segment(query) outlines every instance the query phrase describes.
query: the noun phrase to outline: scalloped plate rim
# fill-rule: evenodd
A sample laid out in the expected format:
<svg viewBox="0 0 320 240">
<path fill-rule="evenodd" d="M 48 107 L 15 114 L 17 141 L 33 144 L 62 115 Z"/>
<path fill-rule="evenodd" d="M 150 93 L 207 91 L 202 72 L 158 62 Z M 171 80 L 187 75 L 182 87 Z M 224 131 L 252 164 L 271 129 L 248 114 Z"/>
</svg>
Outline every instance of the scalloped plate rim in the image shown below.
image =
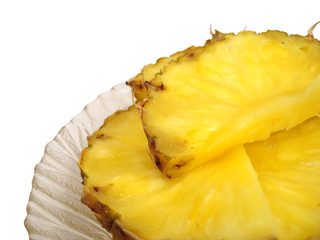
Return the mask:
<svg viewBox="0 0 320 240">
<path fill-rule="evenodd" d="M 114 86 L 108 91 L 101 94 L 92 102 L 86 105 L 81 112 L 71 119 L 45 147 L 45 152 L 40 162 L 35 166 L 32 187 L 27 205 L 27 215 L 24 221 L 25 227 L 29 234 L 29 238 L 33 240 L 40 239 L 89 239 L 87 240 L 111 239 L 111 235 L 99 224 L 91 210 L 80 201 L 82 190 L 82 180 L 80 174 L 80 169 L 76 166 L 80 157 L 81 150 L 85 147 L 87 142 L 86 137 L 90 135 L 102 125 L 104 119 L 118 110 L 127 109 L 132 103 L 132 97 L 130 88 L 125 85 L 125 82 Z M 61 157 L 65 156 L 62 162 Z M 65 174 L 65 178 L 60 174 Z M 58 155 L 63 153 L 63 156 Z"/>
</svg>

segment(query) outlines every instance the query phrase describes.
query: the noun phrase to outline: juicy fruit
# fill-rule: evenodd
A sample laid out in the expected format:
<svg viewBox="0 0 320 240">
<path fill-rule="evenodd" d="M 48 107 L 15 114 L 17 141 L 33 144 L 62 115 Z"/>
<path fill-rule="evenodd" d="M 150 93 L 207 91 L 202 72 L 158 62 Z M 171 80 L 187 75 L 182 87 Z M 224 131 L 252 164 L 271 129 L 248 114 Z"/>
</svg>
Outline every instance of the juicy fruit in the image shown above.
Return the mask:
<svg viewBox="0 0 320 240">
<path fill-rule="evenodd" d="M 86 203 L 94 209 L 98 202 L 108 210 L 109 228 L 112 229 L 113 222 L 117 221 L 124 228 L 140 238 L 145 239 L 250 239 L 274 239 L 276 235 L 272 215 L 257 177 L 244 148 L 240 146 L 219 159 L 180 178 L 168 179 L 155 167 L 150 159 L 146 137 L 143 131 L 137 110 L 132 106 L 128 111 L 122 111 L 107 119 L 104 126 L 92 135 L 89 141 L 89 147 L 83 151 L 80 166 L 85 176 L 84 198 Z M 102 223 L 107 221 L 99 216 Z"/>
<path fill-rule="evenodd" d="M 320 42 L 312 38 L 295 35 L 288 36 L 285 32 L 271 31 L 259 34 L 248 31 L 243 31 L 236 35 L 216 33 L 212 40 L 192 54 L 186 54 L 167 64 L 162 71 L 153 78 L 147 92 L 148 97 L 139 104 L 141 118 L 148 138 L 150 151 L 159 169 L 169 177 L 177 177 L 204 164 L 217 158 L 236 146 L 268 138 L 271 133 L 281 130 L 291 128 L 304 121 L 320 113 Z"/>
<path fill-rule="evenodd" d="M 237 35 L 217 33 L 202 47 L 192 47 L 146 66 L 141 73 L 128 82 L 137 100 L 135 105 L 124 111 L 119 111 L 106 119 L 104 125 L 89 138 L 89 146 L 83 150 L 80 166 L 84 180 L 84 192 L 82 201 L 90 207 L 104 227 L 118 240 L 127 239 L 179 239 L 296 240 L 320 239 L 320 120 L 318 116 L 320 104 L 320 65 L 319 42 L 313 38 L 311 29 L 307 37 L 291 36 L 275 31 L 259 34 L 245 31 Z M 158 171 L 157 167 L 165 173 Z"/>
<path fill-rule="evenodd" d="M 292 240 L 309 239 L 313 237 L 320 237 L 320 118 L 316 117 L 303 123 L 288 131 L 284 131 L 274 134 L 267 140 L 246 145 L 246 150 L 257 173 L 274 216 L 275 221 L 277 228 L 279 239 L 288 239 Z"/>
<path fill-rule="evenodd" d="M 147 141 L 136 109 L 132 107 L 125 111 L 120 111 L 108 118 L 103 126 L 90 137 L 89 146 L 83 152 L 80 166 L 84 175 L 84 193 L 83 200 L 95 213 L 105 228 L 113 232 L 115 239 L 233 239 L 241 240 L 256 239 L 272 239 L 287 240 L 316 239 L 320 237 L 320 117 L 315 117 L 291 129 L 272 134 L 268 140 L 237 147 L 218 159 L 183 176 L 170 179 L 161 174 L 150 160 Z"/>
</svg>

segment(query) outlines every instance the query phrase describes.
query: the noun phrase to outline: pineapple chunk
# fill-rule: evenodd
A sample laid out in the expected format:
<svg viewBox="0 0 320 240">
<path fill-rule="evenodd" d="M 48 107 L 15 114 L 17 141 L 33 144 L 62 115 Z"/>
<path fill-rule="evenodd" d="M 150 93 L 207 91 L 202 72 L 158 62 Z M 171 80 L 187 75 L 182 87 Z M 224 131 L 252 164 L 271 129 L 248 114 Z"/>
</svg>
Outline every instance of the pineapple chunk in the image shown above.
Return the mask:
<svg viewBox="0 0 320 240">
<path fill-rule="evenodd" d="M 273 213 L 277 229 L 279 240 L 290 240 L 313 239 L 320 239 L 320 118 L 316 117 L 305 122 L 290 130 L 272 134 L 270 139 L 260 142 L 251 143 L 246 145 L 247 152 L 256 171 Z"/>
<path fill-rule="evenodd" d="M 152 162 L 148 153 L 148 145 L 137 110 L 133 106 L 128 111 L 120 111 L 106 120 L 104 126 L 92 135 L 89 141 L 89 147 L 84 150 L 80 164 L 84 176 L 84 194 L 83 201 L 97 214 L 98 218 L 107 229 L 112 232 L 115 239 L 185 239 L 247 240 L 276 239 L 275 227 L 271 211 L 257 177 L 243 146 L 239 146 L 220 158 L 179 178 L 169 179 L 160 172 Z"/>
<path fill-rule="evenodd" d="M 159 169 L 169 177 L 179 176 L 221 156 L 236 146 L 260 140 L 266 140 L 273 132 L 291 128 L 308 119 L 317 115 L 320 111 L 320 42 L 309 36 L 305 37 L 294 35 L 289 36 L 285 33 L 277 31 L 270 31 L 259 34 L 249 31 L 243 31 L 236 35 L 232 34 L 224 34 L 217 32 L 207 44 L 193 53 L 188 53 L 167 64 L 161 72 L 155 75 L 148 87 L 148 98 L 137 105 L 149 143 L 149 147 L 155 162 Z"/>
</svg>

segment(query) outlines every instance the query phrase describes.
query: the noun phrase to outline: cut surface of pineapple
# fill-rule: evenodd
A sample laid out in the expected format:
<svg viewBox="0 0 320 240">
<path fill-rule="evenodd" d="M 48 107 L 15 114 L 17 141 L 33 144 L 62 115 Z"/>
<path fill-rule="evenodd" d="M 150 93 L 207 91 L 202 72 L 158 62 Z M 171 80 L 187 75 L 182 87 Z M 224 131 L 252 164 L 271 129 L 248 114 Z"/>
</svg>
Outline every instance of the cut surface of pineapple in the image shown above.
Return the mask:
<svg viewBox="0 0 320 240">
<path fill-rule="evenodd" d="M 95 132 L 89 141 L 89 146 L 83 152 L 80 166 L 84 176 L 84 202 L 94 210 L 100 220 L 107 228 L 113 230 L 114 236 L 120 236 L 128 231 L 136 237 L 130 238 L 128 233 L 125 237 L 118 239 L 182 239 L 204 239 L 247 240 L 276 239 L 275 227 L 271 211 L 254 170 L 243 146 L 237 147 L 220 158 L 179 178 L 169 179 L 161 173 L 150 159 L 148 151 L 148 143 L 137 110 L 133 107 L 126 111 L 121 111 L 108 118 L 102 128 Z"/>
<path fill-rule="evenodd" d="M 317 115 L 320 111 L 320 42 L 310 37 L 291 35 L 278 31 L 270 31 L 259 34 L 249 31 L 244 31 L 237 34 L 224 34 L 217 32 L 209 42 L 192 54 L 186 53 L 175 60 L 165 65 L 163 71 L 155 75 L 151 82 L 155 87 L 148 87 L 148 98 L 140 103 L 140 114 L 149 143 L 149 147 L 155 162 L 161 171 L 170 177 L 179 176 L 206 163 L 222 155 L 236 146 L 268 138 L 271 133 L 284 129 L 291 128 L 308 119 Z"/>
<path fill-rule="evenodd" d="M 160 72 L 164 67 L 165 66 L 172 61 L 174 61 L 178 58 L 189 52 L 191 53 L 197 49 L 197 47 L 192 46 L 182 51 L 177 52 L 173 54 L 168 57 L 159 58 L 154 64 L 149 64 L 143 67 L 140 73 L 128 81 L 127 84 L 128 85 L 132 88 L 133 92 L 133 96 L 139 101 L 141 101 L 147 98 L 147 91 L 148 85 L 152 82 L 154 75 Z M 152 87 L 152 84 L 148 86 Z M 154 82 L 153 85 L 155 84 Z"/>
<path fill-rule="evenodd" d="M 252 143 L 245 146 L 248 154 L 254 167 L 257 172 L 262 186 L 274 216 L 278 234 L 280 240 L 320 239 L 320 117 L 315 117 L 295 127 L 290 130 L 272 134 L 270 139 L 264 141 Z"/>
</svg>

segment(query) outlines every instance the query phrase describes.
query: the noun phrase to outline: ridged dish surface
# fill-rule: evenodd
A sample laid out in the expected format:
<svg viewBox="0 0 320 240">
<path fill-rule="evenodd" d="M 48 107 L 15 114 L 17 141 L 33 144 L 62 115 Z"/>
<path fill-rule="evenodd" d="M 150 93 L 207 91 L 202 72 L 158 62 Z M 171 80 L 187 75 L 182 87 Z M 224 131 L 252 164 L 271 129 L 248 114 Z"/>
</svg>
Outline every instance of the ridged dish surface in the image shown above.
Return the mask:
<svg viewBox="0 0 320 240">
<path fill-rule="evenodd" d="M 83 189 L 82 180 L 78 164 L 82 149 L 87 146 L 87 137 L 89 136 L 103 124 L 104 119 L 116 111 L 121 109 L 125 109 L 132 104 L 131 91 L 124 83 L 115 86 L 109 91 L 100 95 L 95 101 L 87 105 L 82 112 L 70 121 L 67 125 L 62 128 L 54 139 L 46 146 L 44 155 L 40 163 L 36 165 L 29 201 L 27 207 L 27 216 L 25 220 L 25 226 L 29 234 L 29 239 L 34 240 L 64 239 L 67 240 L 105 240 L 113 238 L 102 228 L 89 208 L 80 201 Z"/>
</svg>

